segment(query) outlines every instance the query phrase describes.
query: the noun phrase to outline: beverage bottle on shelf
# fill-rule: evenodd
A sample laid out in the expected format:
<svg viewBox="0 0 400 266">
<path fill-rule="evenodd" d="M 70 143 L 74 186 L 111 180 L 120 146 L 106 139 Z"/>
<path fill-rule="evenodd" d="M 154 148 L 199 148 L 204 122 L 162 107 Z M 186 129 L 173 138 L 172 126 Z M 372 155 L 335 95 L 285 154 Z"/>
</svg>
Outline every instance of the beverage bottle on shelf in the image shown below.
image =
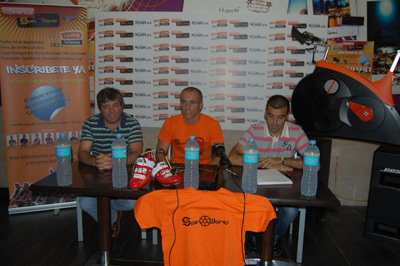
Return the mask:
<svg viewBox="0 0 400 266">
<path fill-rule="evenodd" d="M 195 141 L 195 136 L 190 136 L 190 138 L 187 142 L 185 146 L 185 159 L 184 182 L 184 188 L 192 186 L 193 188 L 198 189 L 199 183 L 199 146 L 196 140 Z"/>
<path fill-rule="evenodd" d="M 112 181 L 113 187 L 119 188 L 124 187 L 126 187 L 128 183 L 127 168 L 126 164 L 127 156 L 127 146 L 124 140 L 123 139 L 121 134 L 117 134 L 115 139 L 112 144 Z"/>
<path fill-rule="evenodd" d="M 305 153 L 303 160 L 303 172 L 301 184 L 301 194 L 308 197 L 314 197 L 316 194 L 318 182 L 318 169 L 319 165 L 320 153 L 315 140 L 310 140 L 310 145 L 306 148 Z"/>
<path fill-rule="evenodd" d="M 66 137 L 66 134 L 63 132 L 61 132 L 58 139 L 55 144 L 57 164 L 57 170 L 56 174 L 57 178 L 57 182 L 59 186 L 67 186 L 72 184 L 72 180 L 71 159 L 71 146 L 69 141 Z"/>
<path fill-rule="evenodd" d="M 259 151 L 258 153 L 258 148 L 253 138 L 250 138 L 248 142 L 245 146 L 243 156 L 243 165 L 242 184 L 242 188 L 245 193 L 252 193 L 252 194 L 256 193 L 257 189 L 257 177 L 258 159 Z"/>
</svg>

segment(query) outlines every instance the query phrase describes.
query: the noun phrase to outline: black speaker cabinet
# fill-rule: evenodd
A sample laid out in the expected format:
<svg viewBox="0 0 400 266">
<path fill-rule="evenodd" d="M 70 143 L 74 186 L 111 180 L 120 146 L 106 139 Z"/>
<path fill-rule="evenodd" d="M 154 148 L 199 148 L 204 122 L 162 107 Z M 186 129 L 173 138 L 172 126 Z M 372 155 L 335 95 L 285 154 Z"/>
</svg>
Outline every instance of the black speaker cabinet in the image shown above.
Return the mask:
<svg viewBox="0 0 400 266">
<path fill-rule="evenodd" d="M 367 210 L 366 229 L 366 237 L 391 243 L 400 245 L 400 146 L 381 145 L 374 153 L 369 193 L 369 197 Z"/>
</svg>

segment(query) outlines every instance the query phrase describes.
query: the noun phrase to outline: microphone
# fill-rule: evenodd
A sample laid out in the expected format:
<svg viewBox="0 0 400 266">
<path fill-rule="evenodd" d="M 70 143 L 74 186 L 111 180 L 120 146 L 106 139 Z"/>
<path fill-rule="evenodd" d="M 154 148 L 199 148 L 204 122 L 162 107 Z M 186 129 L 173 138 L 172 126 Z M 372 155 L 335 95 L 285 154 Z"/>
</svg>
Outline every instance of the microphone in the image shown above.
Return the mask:
<svg viewBox="0 0 400 266">
<path fill-rule="evenodd" d="M 231 163 L 229 160 L 227 155 L 226 154 L 225 148 L 223 144 L 219 143 L 214 143 L 212 147 L 212 153 L 219 157 L 220 157 L 220 165 L 224 168 L 231 165 Z"/>
</svg>

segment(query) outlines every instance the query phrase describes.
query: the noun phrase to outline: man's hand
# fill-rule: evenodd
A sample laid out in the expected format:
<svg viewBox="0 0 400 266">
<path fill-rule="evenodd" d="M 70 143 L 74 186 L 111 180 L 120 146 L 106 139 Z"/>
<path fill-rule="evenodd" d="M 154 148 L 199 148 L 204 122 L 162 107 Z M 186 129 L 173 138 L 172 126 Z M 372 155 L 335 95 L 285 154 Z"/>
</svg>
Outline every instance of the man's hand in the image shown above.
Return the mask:
<svg viewBox="0 0 400 266">
<path fill-rule="evenodd" d="M 96 158 L 95 162 L 95 166 L 101 171 L 105 170 L 109 170 L 112 169 L 112 158 L 111 154 L 99 154 Z"/>
<path fill-rule="evenodd" d="M 259 159 L 259 164 L 257 165 L 261 168 L 265 168 L 274 169 L 281 171 L 291 171 L 294 169 L 281 163 L 281 158 L 261 158 L 263 159 Z"/>
</svg>

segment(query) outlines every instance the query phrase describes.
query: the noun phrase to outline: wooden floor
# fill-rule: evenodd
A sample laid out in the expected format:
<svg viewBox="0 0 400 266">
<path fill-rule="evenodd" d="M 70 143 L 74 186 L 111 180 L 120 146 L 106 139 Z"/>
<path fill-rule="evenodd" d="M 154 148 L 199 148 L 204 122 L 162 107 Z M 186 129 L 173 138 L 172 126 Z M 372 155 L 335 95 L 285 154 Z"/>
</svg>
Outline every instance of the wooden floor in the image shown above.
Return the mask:
<svg viewBox="0 0 400 266">
<path fill-rule="evenodd" d="M 77 242 L 76 223 L 76 214 L 75 209 L 64 209 L 56 216 L 53 211 L 8 215 L 8 199 L 3 197 L 0 201 L 0 265 L 70 265 L 98 265 L 98 248 L 97 225 L 88 215 L 84 215 L 84 242 Z M 312 215 L 307 217 L 303 262 L 303 265 L 327 266 L 332 265 L 350 265 L 354 266 L 365 265 L 377 266 L 400 265 L 400 246 L 393 245 L 364 238 L 365 207 L 342 207 L 332 210 L 328 210 L 321 215 Z M 153 246 L 150 239 L 140 240 L 140 231 L 135 221 L 132 213 L 125 213 L 122 222 L 121 235 L 112 241 L 113 248 L 112 253 L 112 258 L 137 259 L 158 262 L 162 261 L 161 245 Z M 296 228 L 294 228 L 295 233 L 291 236 L 285 236 L 285 253 L 283 257 L 294 261 L 296 252 Z M 133 262 L 126 265 L 141 265 L 139 262 Z M 307 213 L 316 213 L 311 211 Z"/>
</svg>

